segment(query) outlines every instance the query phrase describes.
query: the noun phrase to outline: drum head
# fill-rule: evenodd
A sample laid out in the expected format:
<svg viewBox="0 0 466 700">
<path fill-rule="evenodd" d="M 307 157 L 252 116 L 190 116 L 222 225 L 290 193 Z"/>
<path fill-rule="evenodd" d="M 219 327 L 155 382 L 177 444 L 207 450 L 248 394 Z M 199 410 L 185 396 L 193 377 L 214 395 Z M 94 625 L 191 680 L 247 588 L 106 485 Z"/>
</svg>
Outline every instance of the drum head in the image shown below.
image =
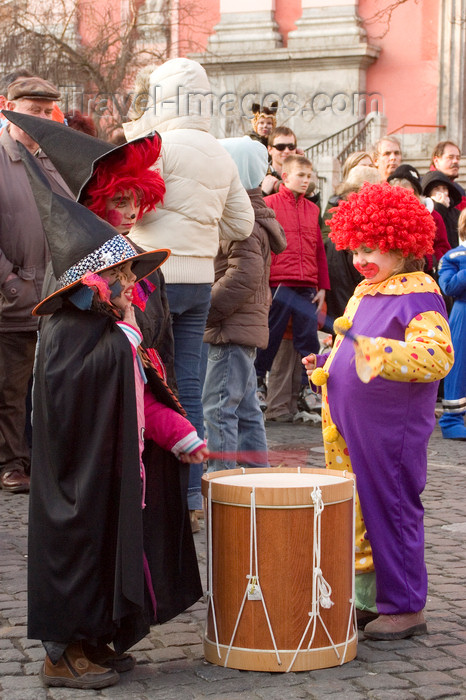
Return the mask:
<svg viewBox="0 0 466 700">
<path fill-rule="evenodd" d="M 300 505 L 309 507 L 313 505 L 311 494 L 315 488 L 321 489 L 323 502 L 327 503 L 345 500 L 353 497 L 353 475 L 334 470 L 318 469 L 305 469 L 301 470 L 286 468 L 282 469 L 270 468 L 269 469 L 225 470 L 221 472 L 205 474 L 202 478 L 202 493 L 207 498 L 210 488 L 212 501 L 242 505 L 250 505 L 252 492 L 254 489 L 256 506 L 261 507 L 271 506 L 292 507 Z"/>
<path fill-rule="evenodd" d="M 250 472 L 243 474 L 228 475 L 219 477 L 215 479 L 215 483 L 234 486 L 265 488 L 312 488 L 316 486 L 336 485 L 348 481 L 343 477 L 338 477 L 326 474 L 324 469 L 322 474 L 296 473 L 261 473 L 255 474 Z"/>
</svg>

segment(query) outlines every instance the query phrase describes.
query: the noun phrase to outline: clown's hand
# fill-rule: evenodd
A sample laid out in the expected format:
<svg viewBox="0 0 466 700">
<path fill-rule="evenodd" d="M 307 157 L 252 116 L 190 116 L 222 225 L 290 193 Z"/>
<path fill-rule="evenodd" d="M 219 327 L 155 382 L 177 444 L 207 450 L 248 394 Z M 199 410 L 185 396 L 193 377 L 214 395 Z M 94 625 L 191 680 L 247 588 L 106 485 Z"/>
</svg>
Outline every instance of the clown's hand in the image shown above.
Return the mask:
<svg viewBox="0 0 466 700">
<path fill-rule="evenodd" d="M 384 348 L 383 339 L 357 335 L 354 340 L 355 356 L 355 361 L 356 371 L 360 380 L 364 383 L 368 383 L 373 379 L 379 375 L 383 368 L 384 362 Z"/>
</svg>

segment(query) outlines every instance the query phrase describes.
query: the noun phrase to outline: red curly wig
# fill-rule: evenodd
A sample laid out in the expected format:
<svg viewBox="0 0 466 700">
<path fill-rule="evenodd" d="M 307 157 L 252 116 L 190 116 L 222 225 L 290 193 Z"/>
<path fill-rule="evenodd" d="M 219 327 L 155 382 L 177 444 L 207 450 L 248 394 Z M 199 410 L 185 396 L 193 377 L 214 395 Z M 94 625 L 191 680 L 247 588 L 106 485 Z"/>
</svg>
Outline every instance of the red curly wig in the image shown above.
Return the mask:
<svg viewBox="0 0 466 700">
<path fill-rule="evenodd" d="M 433 218 L 425 207 L 410 190 L 385 183 L 371 184 L 365 183 L 359 192 L 350 194 L 346 201 L 340 201 L 338 207 L 331 210 L 333 217 L 328 223 L 331 229 L 330 236 L 337 249 L 346 249 L 355 250 L 363 244 L 372 249 L 378 248 L 381 252 L 400 251 L 403 257 L 412 256 L 419 258 L 432 253 L 435 234 L 435 224 Z"/>
<path fill-rule="evenodd" d="M 135 201 L 139 200 L 141 204 L 138 219 L 145 213 L 156 208 L 157 203 L 163 202 L 165 191 L 165 183 L 159 172 L 151 168 L 159 157 L 161 148 L 161 140 L 156 136 L 125 145 L 102 159 L 87 186 L 80 200 L 90 209 L 101 218 L 106 219 L 106 207 L 108 200 L 128 191 L 132 193 Z"/>
</svg>

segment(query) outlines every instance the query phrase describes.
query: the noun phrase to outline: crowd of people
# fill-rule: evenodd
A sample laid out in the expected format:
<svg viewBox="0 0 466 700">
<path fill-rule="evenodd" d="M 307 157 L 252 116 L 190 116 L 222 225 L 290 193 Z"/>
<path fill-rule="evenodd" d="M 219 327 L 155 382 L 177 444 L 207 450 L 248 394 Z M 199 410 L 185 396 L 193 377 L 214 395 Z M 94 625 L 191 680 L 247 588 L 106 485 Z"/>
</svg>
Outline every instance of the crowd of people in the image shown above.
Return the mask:
<svg viewBox="0 0 466 700">
<path fill-rule="evenodd" d="M 0 106 L 3 110 L 0 138 L 0 488 L 11 493 L 30 492 L 28 629 L 30 637 L 42 640 L 47 655 L 41 674 L 45 685 L 100 689 L 113 684 L 136 663 L 127 650 L 148 633 L 149 625 L 167 621 L 194 603 L 202 594 L 193 541 L 202 513 L 201 478 L 204 470 L 270 466 L 263 417 L 272 421 L 321 420 L 327 468 L 354 470 L 358 480 L 356 535 L 357 605 L 367 638 L 389 640 L 424 633 L 427 580 L 424 563 L 421 494 L 426 481 L 427 443 L 435 423 L 436 401 L 442 399 L 441 431 L 445 439 L 466 440 L 466 360 L 464 341 L 466 312 L 466 194 L 457 182 L 461 153 L 455 142 L 441 141 L 434 150 L 430 170 L 423 176 L 403 159 L 400 142 L 385 135 L 371 150 L 352 153 L 342 167 L 342 180 L 324 211 L 312 166 L 289 127 L 277 125 L 277 106 L 253 105 L 252 132 L 220 141 L 211 136 L 209 114 L 165 108 L 181 85 L 193 92 L 211 91 L 207 74 L 197 62 L 179 57 L 144 73 L 137 90 L 163 96 L 164 103 L 142 111 L 135 102 L 119 145 L 98 138 L 91 118 L 75 112 L 63 116 L 57 105 L 61 94 L 50 82 L 21 70 L 0 80 Z"/>
</svg>

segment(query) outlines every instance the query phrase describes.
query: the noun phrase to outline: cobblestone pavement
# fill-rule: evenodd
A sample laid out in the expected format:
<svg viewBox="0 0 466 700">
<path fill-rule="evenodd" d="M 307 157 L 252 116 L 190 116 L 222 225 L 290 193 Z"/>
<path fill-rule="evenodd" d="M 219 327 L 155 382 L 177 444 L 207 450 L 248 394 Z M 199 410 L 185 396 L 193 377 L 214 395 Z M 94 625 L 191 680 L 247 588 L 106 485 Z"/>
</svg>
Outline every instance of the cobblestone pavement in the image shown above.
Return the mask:
<svg viewBox="0 0 466 700">
<path fill-rule="evenodd" d="M 203 660 L 202 636 L 205 607 L 203 600 L 172 622 L 156 628 L 134 650 L 138 663 L 134 671 L 123 675 L 118 686 L 98 691 L 85 691 L 43 688 L 37 674 L 42 663 L 43 651 L 39 642 L 26 639 L 26 537 L 28 496 L 0 493 L 0 700 L 64 700 L 97 697 L 142 700 L 262 700 L 341 698 L 348 700 L 394 700 L 451 698 L 466 698 L 466 554 L 464 545 L 466 533 L 466 444 L 442 440 L 438 426 L 430 440 L 428 485 L 424 497 L 426 512 L 426 555 L 429 573 L 429 596 L 426 610 L 429 629 L 429 635 L 395 642 L 364 641 L 361 634 L 356 660 L 339 667 L 309 672 L 279 674 L 239 671 L 209 664 Z M 280 462 L 294 465 L 322 467 L 323 455 L 319 426 L 267 424 L 270 447 L 280 452 Z M 195 536 L 202 576 L 205 582 L 205 533 L 203 529 Z"/>
</svg>

